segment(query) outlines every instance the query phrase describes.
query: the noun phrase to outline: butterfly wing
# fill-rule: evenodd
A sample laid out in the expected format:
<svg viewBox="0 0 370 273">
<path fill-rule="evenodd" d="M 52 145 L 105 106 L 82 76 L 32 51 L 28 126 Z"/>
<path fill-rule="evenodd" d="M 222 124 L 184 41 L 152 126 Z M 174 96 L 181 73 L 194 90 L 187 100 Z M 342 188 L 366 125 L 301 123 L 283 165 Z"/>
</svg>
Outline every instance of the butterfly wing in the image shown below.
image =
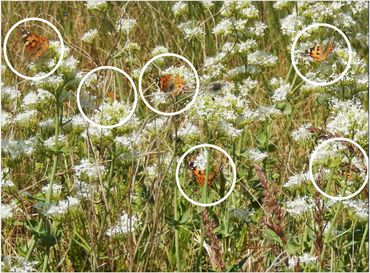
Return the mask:
<svg viewBox="0 0 370 273">
<path fill-rule="evenodd" d="M 315 46 L 311 48 L 310 49 L 308 52 L 309 56 L 313 58 L 314 60 L 318 62 L 322 61 L 322 46 L 318 44 L 318 45 Z"/>
<path fill-rule="evenodd" d="M 158 81 L 158 84 L 161 91 L 166 93 L 171 92 L 175 89 L 175 83 L 171 74 L 165 74 L 161 76 Z"/>
<path fill-rule="evenodd" d="M 35 34 L 28 31 L 22 30 L 23 34 L 22 36 L 26 51 L 32 61 L 34 61 L 41 57 L 49 48 L 49 43 L 47 38 L 41 35 Z"/>
<path fill-rule="evenodd" d="M 333 52 L 334 48 L 335 47 L 334 42 L 330 41 L 326 46 L 326 47 L 323 53 L 322 54 L 322 59 L 325 60 L 327 59 L 329 55 Z"/>
<path fill-rule="evenodd" d="M 184 90 L 185 86 L 185 80 L 179 76 L 177 74 L 175 77 L 175 86 L 172 96 L 176 97 L 177 96 L 178 96 L 181 91 Z"/>
</svg>

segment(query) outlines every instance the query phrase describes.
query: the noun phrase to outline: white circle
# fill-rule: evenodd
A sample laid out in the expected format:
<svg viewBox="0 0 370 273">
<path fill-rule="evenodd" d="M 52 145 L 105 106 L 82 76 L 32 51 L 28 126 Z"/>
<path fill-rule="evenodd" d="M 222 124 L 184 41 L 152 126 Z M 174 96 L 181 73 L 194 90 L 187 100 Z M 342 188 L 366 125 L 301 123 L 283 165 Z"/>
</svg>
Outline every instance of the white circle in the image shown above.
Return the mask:
<svg viewBox="0 0 370 273">
<path fill-rule="evenodd" d="M 149 108 L 156 113 L 161 115 L 168 116 L 172 116 L 180 114 L 187 110 L 194 104 L 197 97 L 199 93 L 200 86 L 200 82 L 199 77 L 197 71 L 191 62 L 186 58 L 180 55 L 173 53 L 165 53 L 156 56 L 150 59 L 144 66 L 141 71 L 139 78 L 139 92 L 142 99 L 148 108 Z M 150 105 L 144 96 L 142 89 L 142 79 L 144 75 L 145 71 L 151 63 L 158 59 L 163 57 L 176 57 L 184 61 L 190 66 L 193 71 L 195 75 L 196 81 L 196 86 L 195 93 L 191 101 L 182 109 L 178 111 L 174 112 L 163 112 L 159 110 L 156 109 Z"/>
<path fill-rule="evenodd" d="M 5 37 L 3 46 L 4 48 L 4 58 L 6 63 L 11 70 L 13 72 L 20 77 L 27 80 L 31 80 L 36 81 L 41 80 L 48 77 L 54 73 L 59 67 L 62 63 L 63 61 L 63 57 L 65 50 L 64 42 L 61 34 L 57 28 L 50 22 L 44 19 L 40 18 L 30 17 L 32 18 L 26 18 L 19 21 L 10 28 Z M 15 70 L 11 64 L 8 59 L 7 52 L 7 46 L 6 46 L 10 35 L 13 30 L 19 25 L 29 21 L 39 21 L 49 25 L 57 34 L 60 41 L 61 48 L 60 53 L 59 59 L 57 63 L 51 71 L 44 75 L 43 75 L 36 77 L 30 77 L 22 74 Z"/>
<path fill-rule="evenodd" d="M 352 59 L 352 50 L 351 45 L 348 38 L 347 37 L 340 29 L 330 24 L 324 23 L 315 23 L 306 27 L 299 32 L 295 38 L 292 45 L 291 52 L 291 56 L 292 64 L 297 74 L 305 81 L 309 83 L 314 86 L 325 86 L 333 84 L 337 82 L 343 78 L 350 68 L 351 63 Z M 302 75 L 298 68 L 297 68 L 295 56 L 295 48 L 299 38 L 307 31 L 313 28 L 320 27 L 320 26 L 327 27 L 331 28 L 337 31 L 344 39 L 346 41 L 349 53 L 349 57 L 346 66 L 344 70 L 338 77 L 331 81 L 327 82 L 316 82 L 309 79 Z"/>
<path fill-rule="evenodd" d="M 365 180 L 361 187 L 355 192 L 347 196 L 341 197 L 336 196 L 332 196 L 326 193 L 320 189 L 316 183 L 312 172 L 312 168 L 313 162 L 319 151 L 323 146 L 331 142 L 338 141 L 345 141 L 350 143 L 354 145 L 360 150 L 364 157 L 366 161 L 366 165 L 368 168 L 368 157 L 365 151 L 359 144 L 354 141 L 350 139 L 339 137 L 335 137 L 337 138 L 332 138 L 324 141 L 315 149 L 310 158 L 309 165 L 309 176 L 311 181 L 316 189 L 323 195 L 328 198 L 336 201 L 340 201 L 349 199 L 355 196 L 361 192 L 367 183 L 368 181 L 368 169 L 367 171 Z"/>
<path fill-rule="evenodd" d="M 133 80 L 132 79 L 126 72 L 116 67 L 110 66 L 102 66 L 94 69 L 88 72 L 82 79 L 78 87 L 77 92 L 77 105 L 80 112 L 85 120 L 94 126 L 95 126 L 101 129 L 110 129 L 115 128 L 124 124 L 129 120 L 134 113 L 137 105 L 138 97 L 136 87 Z M 110 69 L 118 72 L 124 75 L 129 81 L 134 91 L 134 99 L 133 106 L 127 117 L 117 124 L 111 125 L 102 125 L 95 122 L 88 118 L 83 111 L 83 110 L 80 103 L 80 94 L 82 86 L 82 85 L 87 78 L 91 75 L 96 72 L 105 69 Z"/>
<path fill-rule="evenodd" d="M 202 144 L 194 146 L 188 150 L 182 155 L 177 164 L 176 171 L 176 175 L 175 177 L 177 185 L 181 194 L 190 202 L 195 205 L 206 207 L 214 206 L 219 204 L 228 198 L 229 196 L 232 192 L 235 186 L 236 182 L 236 167 L 234 162 L 231 157 L 226 151 L 219 147 L 215 145 L 209 144 Z M 179 175 L 180 167 L 186 156 L 193 151 L 197 149 L 202 147 L 206 147 L 213 148 L 219 151 L 225 155 L 228 159 L 230 163 L 233 173 L 233 181 L 231 186 L 229 190 L 225 196 L 219 200 L 216 201 L 211 203 L 201 203 L 193 200 L 189 197 L 186 195 L 181 186 L 179 179 Z"/>
</svg>

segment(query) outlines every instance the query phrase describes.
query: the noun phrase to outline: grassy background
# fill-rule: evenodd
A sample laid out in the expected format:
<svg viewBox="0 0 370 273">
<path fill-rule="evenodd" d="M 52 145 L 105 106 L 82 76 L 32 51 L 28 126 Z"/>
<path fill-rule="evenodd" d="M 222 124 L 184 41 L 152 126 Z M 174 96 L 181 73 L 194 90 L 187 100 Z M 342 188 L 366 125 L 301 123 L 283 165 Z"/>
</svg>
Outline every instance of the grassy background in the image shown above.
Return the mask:
<svg viewBox="0 0 370 273">
<path fill-rule="evenodd" d="M 234 138 L 215 133 L 216 128 L 207 120 L 199 122 L 201 129 L 194 143 L 183 143 L 172 136 L 188 120 L 187 115 L 167 119 L 163 127 L 153 132 L 144 144 L 132 151 L 120 151 L 113 142 L 105 139 L 83 139 L 65 124 L 57 122 L 55 134 L 63 133 L 69 137 L 63 149 L 50 152 L 38 147 L 32 156 L 16 158 L 3 154 L 2 166 L 11 168 L 15 188 L 2 190 L 3 202 L 17 201 L 20 210 L 14 218 L 2 220 L 2 256 L 21 256 L 30 261 L 35 261 L 37 270 L 57 271 L 193 271 L 225 270 L 236 271 L 318 271 L 368 271 L 368 222 L 359 220 L 339 202 L 327 208 L 320 204 L 321 197 L 308 182 L 298 190 L 288 191 L 282 186 L 289 176 L 307 169 L 308 157 L 319 138 L 306 146 L 293 142 L 291 132 L 309 121 L 316 128 L 324 128 L 331 115 L 328 100 L 333 97 L 343 100 L 355 98 L 360 100 L 364 109 L 368 108 L 367 91 L 347 83 L 340 83 L 336 88 L 319 88 L 309 92 L 299 92 L 303 83 L 292 69 L 290 62 L 290 39 L 281 33 L 280 20 L 298 8 L 296 3 L 290 3 L 286 9 L 276 10 L 271 2 L 255 2 L 259 20 L 268 25 L 264 36 L 256 38 L 259 48 L 277 56 L 279 61 L 273 66 L 261 68 L 261 72 L 256 75 L 244 73 L 232 77 L 228 71 L 239 66 L 248 67 L 247 54 L 231 54 L 223 58 L 224 72 L 212 80 L 225 80 L 239 84 L 248 76 L 257 81 L 257 87 L 249 93 L 248 98 L 253 107 L 271 103 L 273 90 L 269 84 L 270 78 L 281 77 L 291 84 L 293 91 L 286 103 L 280 106 L 285 115 L 240 125 L 244 130 L 240 137 Z M 160 2 L 109 2 L 106 11 L 89 11 L 83 2 L 2 2 L 2 31 L 3 35 L 17 21 L 26 17 L 41 17 L 53 23 L 61 32 L 70 52 L 79 62 L 78 69 L 85 72 L 102 65 L 114 65 L 132 75 L 150 59 L 153 48 L 159 45 L 167 47 L 170 51 L 187 57 L 202 75 L 207 73 L 204 57 L 218 54 L 225 42 L 238 42 L 249 38 L 247 33 L 236 31 L 227 36 L 216 36 L 211 31 L 222 18 L 223 3 L 217 1 L 210 10 L 198 2 L 188 3 L 186 12 L 176 17 L 171 10 L 174 3 Z M 181 197 L 176 187 L 174 176 L 177 159 L 191 146 L 201 143 L 213 143 L 226 149 L 235 161 L 238 172 L 237 186 L 227 201 L 215 207 L 205 209 L 194 206 Z M 105 163 L 109 173 L 96 181 L 89 181 L 96 189 L 94 194 L 63 215 L 52 217 L 43 216 L 39 205 L 65 198 L 73 193 L 74 167 L 86 156 Z M 55 115 L 55 120 L 66 120 L 77 113 L 74 89 L 61 89 L 69 95 L 62 97 L 55 93 L 57 102 L 39 109 L 39 120 Z M 284 202 L 297 196 L 312 196 L 318 207 L 301 217 L 293 218 L 284 211 Z M 345 30 L 361 59 L 368 60 L 368 47 L 355 39 L 357 33 L 368 33 L 368 12 L 356 15 L 356 26 Z M 107 228 L 114 226 L 123 211 L 138 217 L 141 224 L 132 232 L 112 237 L 104 235 Z M 8 127 L 2 130 L 3 139 L 25 139 L 31 136 L 45 137 L 54 134 L 39 127 L 37 123 L 26 128 Z M 195 20 L 204 28 L 205 36 L 188 40 L 178 28 L 179 22 Z M 7 72 L 2 75 L 4 83 L 17 87 L 24 95 L 33 87 L 28 83 Z M 309 253 L 318 257 L 316 263 L 309 265 L 299 264 L 293 268 L 288 268 L 288 257 Z M 129 35 L 118 34 L 115 30 L 117 20 L 126 16 L 136 20 L 136 25 Z M 252 146 L 269 153 L 269 157 L 256 166 L 245 154 Z M 156 116 L 141 102 L 136 111 L 142 125 L 134 129 L 139 130 Z M 49 182 L 60 183 L 63 187 L 62 194 L 58 196 L 40 194 L 40 189 Z M 98 37 L 91 46 L 82 42 L 81 38 L 86 31 L 93 28 L 98 29 Z M 17 114 L 21 101 L 1 104 L 3 108 Z M 140 50 L 134 51 L 121 50 L 131 41 L 140 45 Z M 145 170 L 155 162 L 157 167 L 156 175 L 148 176 Z M 358 196 L 358 200 L 368 200 L 368 193 L 367 189 Z M 126 132 L 124 128 L 111 133 L 117 136 Z M 330 221 L 330 233 L 324 233 L 325 225 Z M 326 23 L 336 23 L 333 18 L 328 17 Z M 203 241 L 209 246 L 209 251 L 201 246 Z M 172 164 L 165 164 L 166 156 L 170 158 Z M 21 48 L 15 49 L 15 54 L 21 55 Z M 350 8 L 345 6 L 340 12 L 347 12 Z M 367 149 L 367 141 L 362 146 Z"/>
</svg>

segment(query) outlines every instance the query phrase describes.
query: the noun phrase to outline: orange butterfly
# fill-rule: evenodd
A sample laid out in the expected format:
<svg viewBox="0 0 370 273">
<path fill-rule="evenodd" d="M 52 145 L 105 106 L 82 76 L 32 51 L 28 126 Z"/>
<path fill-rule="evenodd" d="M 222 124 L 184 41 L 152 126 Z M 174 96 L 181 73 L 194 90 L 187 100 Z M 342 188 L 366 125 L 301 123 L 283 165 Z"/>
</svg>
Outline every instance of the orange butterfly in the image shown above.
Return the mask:
<svg viewBox="0 0 370 273">
<path fill-rule="evenodd" d="M 329 56 L 333 51 L 335 47 L 335 46 L 334 42 L 330 41 L 326 46 L 324 50 L 322 44 L 318 44 L 310 49 L 311 50 L 306 51 L 306 55 L 307 54 L 315 60 L 313 61 L 320 62 L 326 61 Z"/>
<path fill-rule="evenodd" d="M 194 162 L 189 162 L 187 165 L 188 167 L 192 172 L 197 181 L 200 185 L 201 186 L 203 186 L 206 180 L 206 170 L 201 170 L 197 168 L 194 164 Z M 208 171 L 208 186 L 211 186 L 216 178 L 221 171 L 222 168 L 221 168 L 216 172 L 215 172 L 211 170 Z"/>
<path fill-rule="evenodd" d="M 158 78 L 157 83 L 159 87 L 162 92 L 169 93 L 171 92 L 173 97 L 175 97 L 179 95 L 179 93 L 185 89 L 185 80 L 179 76 L 177 75 L 174 76 L 170 74 L 164 74 Z"/>
<path fill-rule="evenodd" d="M 22 29 L 22 36 L 23 40 L 26 50 L 27 54 L 31 60 L 32 61 L 34 61 L 41 57 L 49 48 L 49 42 L 47 38 L 41 35 L 35 34 L 28 31 L 24 29 Z"/>
<path fill-rule="evenodd" d="M 113 101 L 117 100 L 117 96 L 116 92 L 112 91 L 109 91 L 106 93 L 107 97 L 108 97 Z"/>
</svg>

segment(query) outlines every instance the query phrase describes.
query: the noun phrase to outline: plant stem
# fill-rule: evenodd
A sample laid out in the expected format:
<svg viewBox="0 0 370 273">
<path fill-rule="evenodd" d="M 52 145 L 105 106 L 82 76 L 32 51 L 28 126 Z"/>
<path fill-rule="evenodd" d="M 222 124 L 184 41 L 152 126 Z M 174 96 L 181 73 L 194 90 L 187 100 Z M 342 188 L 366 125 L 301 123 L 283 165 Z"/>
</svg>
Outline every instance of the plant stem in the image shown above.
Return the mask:
<svg viewBox="0 0 370 273">
<path fill-rule="evenodd" d="M 49 178 L 49 186 L 48 191 L 46 197 L 45 204 L 48 204 L 44 207 L 44 211 L 45 213 L 51 201 L 52 189 L 53 183 L 57 168 L 58 156 L 58 154 L 54 153 L 53 156 L 53 163 L 51 171 Z M 55 144 L 57 147 L 58 143 L 59 135 L 61 123 L 60 120 L 61 110 L 59 106 L 59 100 L 58 98 L 56 103 L 55 124 Z M 27 252 L 25 259 L 27 261 L 29 260 L 32 253 L 36 245 L 36 241 L 35 236 L 34 234 L 31 238 L 30 246 Z M 35 232 L 39 233 L 41 229 L 42 225 L 43 219 L 40 219 Z M 44 260 L 43 271 L 45 271 L 44 268 L 46 268 L 45 261 L 46 263 L 48 262 L 48 258 L 44 257 Z M 46 256 L 49 256 L 49 249 L 47 249 Z"/>
<path fill-rule="evenodd" d="M 175 232 L 175 249 L 176 265 L 177 271 L 181 272 L 180 254 L 179 245 L 179 232 L 178 227 L 176 227 Z M 175 187 L 174 194 L 174 217 L 176 222 L 178 222 L 179 218 L 177 204 L 178 195 L 178 191 L 177 187 Z"/>
</svg>

